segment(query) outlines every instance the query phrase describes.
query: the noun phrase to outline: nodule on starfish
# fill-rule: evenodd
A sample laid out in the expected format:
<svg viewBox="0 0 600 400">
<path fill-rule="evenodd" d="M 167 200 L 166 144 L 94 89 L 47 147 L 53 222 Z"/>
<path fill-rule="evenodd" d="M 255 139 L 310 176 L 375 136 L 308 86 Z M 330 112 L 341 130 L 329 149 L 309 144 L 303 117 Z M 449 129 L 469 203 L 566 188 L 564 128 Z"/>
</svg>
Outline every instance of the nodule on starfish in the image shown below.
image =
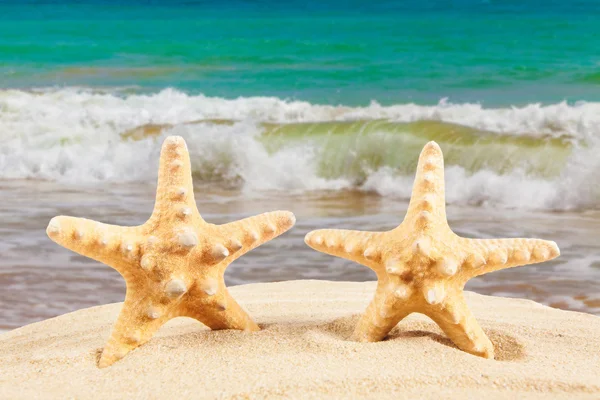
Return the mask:
<svg viewBox="0 0 600 400">
<path fill-rule="evenodd" d="M 315 250 L 354 261 L 371 268 L 377 274 L 378 282 L 375 294 L 365 313 L 361 317 L 353 334 L 354 340 L 369 342 L 382 340 L 402 319 L 414 312 L 422 313 L 430 317 L 460 349 L 475 355 L 487 358 L 494 358 L 493 345 L 470 312 L 463 296 L 463 288 L 467 281 L 476 276 L 502 269 L 549 260 L 559 256 L 559 250 L 555 242 L 533 239 L 471 239 L 459 237 L 450 228 L 446 219 L 443 156 L 440 147 L 434 142 L 429 142 L 424 148 L 419 158 L 412 195 L 404 221 L 396 228 L 387 232 L 370 232 L 330 229 L 312 231 L 306 235 L 305 242 Z"/>
<path fill-rule="evenodd" d="M 257 332 L 259 328 L 228 292 L 223 277 L 225 269 L 233 261 L 254 248 L 280 235 L 294 225 L 295 217 L 291 212 L 283 211 L 270 212 L 219 226 L 205 222 L 197 210 L 194 196 L 189 155 L 185 141 L 180 137 L 171 136 L 165 140 L 161 152 L 155 207 L 150 219 L 140 226 L 128 227 L 109 225 L 85 219 L 62 216 L 54 217 L 48 225 L 47 234 L 55 242 L 73 251 L 111 266 L 123 276 L 127 287 L 125 301 L 109 340 L 101 354 L 98 367 L 107 367 L 122 358 L 129 352 L 149 340 L 155 332 L 170 319 L 181 316 L 195 318 L 212 329 L 237 329 Z"/>
</svg>

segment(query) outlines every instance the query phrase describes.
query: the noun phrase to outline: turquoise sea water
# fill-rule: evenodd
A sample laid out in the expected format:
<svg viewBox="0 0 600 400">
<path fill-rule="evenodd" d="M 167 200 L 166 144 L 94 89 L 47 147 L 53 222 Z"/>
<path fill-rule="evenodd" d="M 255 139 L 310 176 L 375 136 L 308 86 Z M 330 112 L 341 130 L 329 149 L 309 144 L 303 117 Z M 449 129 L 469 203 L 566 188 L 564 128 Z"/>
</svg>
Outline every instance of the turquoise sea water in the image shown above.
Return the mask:
<svg viewBox="0 0 600 400">
<path fill-rule="evenodd" d="M 209 2 L 203 1 L 87 1 L 78 2 L 0 1 L 0 86 L 14 88 L 60 86 L 128 87 L 133 91 L 150 92 L 172 87 L 191 93 L 231 98 L 241 96 L 271 96 L 328 104 L 365 105 L 373 99 L 384 105 L 411 102 L 434 104 L 446 96 L 453 102 L 481 102 L 487 106 L 600 99 L 600 2 L 595 0 L 577 1 L 477 1 L 473 0 L 416 2 L 410 1 L 370 1 L 282 2 L 270 0 Z"/>
</svg>

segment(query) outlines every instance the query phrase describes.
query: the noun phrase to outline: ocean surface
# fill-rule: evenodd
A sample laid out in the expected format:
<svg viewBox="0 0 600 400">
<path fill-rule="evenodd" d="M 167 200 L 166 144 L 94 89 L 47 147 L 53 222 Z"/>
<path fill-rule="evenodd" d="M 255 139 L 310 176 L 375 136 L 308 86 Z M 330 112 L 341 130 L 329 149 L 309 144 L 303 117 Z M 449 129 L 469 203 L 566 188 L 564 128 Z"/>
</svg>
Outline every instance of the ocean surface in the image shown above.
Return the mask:
<svg viewBox="0 0 600 400">
<path fill-rule="evenodd" d="M 190 149 L 199 210 L 207 221 L 221 223 L 280 208 L 295 212 L 299 221 L 293 230 L 236 261 L 225 274 L 228 284 L 296 279 L 368 280 L 376 278 L 368 268 L 318 253 L 304 245 L 303 236 L 311 229 L 329 227 L 387 231 L 403 221 L 419 151 L 428 140 L 437 140 L 445 153 L 448 212 L 451 228 L 467 237 L 538 237 L 558 242 L 562 257 L 547 263 L 496 272 L 470 281 L 466 288 L 486 294 L 527 298 L 556 307 L 600 314 L 600 7 L 599 1 L 428 1 L 418 5 L 411 1 L 219 1 L 12 1 L 0 0 L 0 329 L 9 329 L 84 307 L 124 300 L 124 283 L 116 271 L 58 247 L 44 235 L 48 220 L 61 213 L 125 225 L 140 224 L 151 214 L 161 140 L 172 134 L 184 136 Z"/>
</svg>

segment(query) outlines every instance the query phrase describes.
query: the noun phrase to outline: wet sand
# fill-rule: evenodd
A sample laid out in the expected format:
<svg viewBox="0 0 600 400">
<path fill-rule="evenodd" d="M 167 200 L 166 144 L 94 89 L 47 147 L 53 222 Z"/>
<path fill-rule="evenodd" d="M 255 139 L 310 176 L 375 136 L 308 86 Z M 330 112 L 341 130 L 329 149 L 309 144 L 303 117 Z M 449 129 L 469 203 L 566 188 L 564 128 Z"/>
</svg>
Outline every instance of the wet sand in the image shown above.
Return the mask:
<svg viewBox="0 0 600 400">
<path fill-rule="evenodd" d="M 122 301 L 125 294 L 124 282 L 117 272 L 106 266 L 73 253 L 54 244 L 45 235 L 46 225 L 53 216 L 63 214 L 89 218 L 122 225 L 134 225 L 146 221 L 153 207 L 155 186 L 150 184 L 107 184 L 70 186 L 42 181 L 1 181 L 0 186 L 3 200 L 0 207 L 0 288 L 0 330 L 7 330 L 86 307 Z M 375 275 L 366 267 L 313 251 L 304 244 L 303 237 L 309 230 L 326 227 L 371 230 L 390 230 L 402 221 L 407 205 L 406 201 L 360 192 L 250 193 L 197 185 L 195 194 L 200 212 L 207 221 L 220 224 L 265 211 L 280 209 L 292 210 L 297 215 L 297 224 L 291 231 L 251 252 L 232 264 L 226 272 L 227 285 L 300 279 L 320 279 L 342 281 L 366 281 L 375 279 Z M 562 257 L 546 263 L 500 271 L 470 280 L 466 288 L 483 294 L 531 299 L 550 306 L 600 315 L 600 211 L 556 213 L 552 212 L 494 209 L 474 205 L 470 207 L 448 207 L 449 224 L 459 235 L 477 238 L 502 237 L 536 237 L 556 241 L 561 249 Z"/>
</svg>

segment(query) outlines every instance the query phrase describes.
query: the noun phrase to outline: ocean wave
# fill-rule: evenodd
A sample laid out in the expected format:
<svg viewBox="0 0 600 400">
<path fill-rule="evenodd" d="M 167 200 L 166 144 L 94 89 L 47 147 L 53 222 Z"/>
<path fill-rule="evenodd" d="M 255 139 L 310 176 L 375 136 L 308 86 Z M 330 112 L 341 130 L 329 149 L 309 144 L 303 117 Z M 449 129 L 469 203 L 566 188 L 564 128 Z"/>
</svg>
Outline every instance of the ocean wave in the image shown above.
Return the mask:
<svg viewBox="0 0 600 400">
<path fill-rule="evenodd" d="M 428 140 L 437 140 L 444 150 L 446 162 L 447 198 L 449 203 L 517 208 L 554 209 L 597 208 L 600 204 L 600 190 L 593 184 L 600 164 L 596 155 L 600 147 L 600 103 L 557 104 L 549 105 L 532 104 L 522 107 L 487 109 L 478 104 L 453 104 L 443 101 L 433 106 L 406 104 L 384 106 L 374 102 L 365 107 L 330 106 L 262 97 L 227 99 L 191 95 L 170 89 L 148 95 L 69 88 L 30 91 L 0 90 L 0 179 L 43 179 L 77 183 L 136 181 L 154 180 L 161 139 L 170 134 L 181 134 L 188 141 L 195 180 L 239 187 L 246 192 L 273 190 L 297 191 L 358 189 L 401 198 L 409 198 L 416 160 L 421 146 Z"/>
</svg>

